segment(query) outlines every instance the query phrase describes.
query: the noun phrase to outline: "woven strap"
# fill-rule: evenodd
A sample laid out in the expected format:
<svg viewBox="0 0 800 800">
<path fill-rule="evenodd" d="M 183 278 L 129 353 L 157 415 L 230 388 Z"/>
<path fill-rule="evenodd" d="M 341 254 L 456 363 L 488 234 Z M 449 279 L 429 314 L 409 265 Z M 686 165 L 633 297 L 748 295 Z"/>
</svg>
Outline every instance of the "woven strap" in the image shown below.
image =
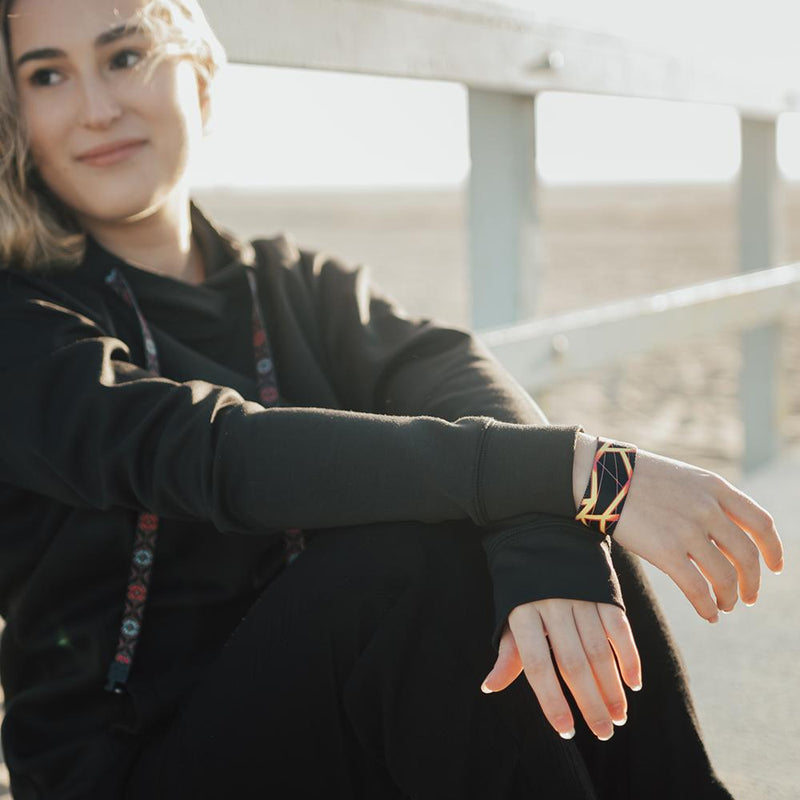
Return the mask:
<svg viewBox="0 0 800 800">
<path fill-rule="evenodd" d="M 587 488 L 575 519 L 603 536 L 612 534 L 618 522 L 631 485 L 637 450 L 635 446 L 602 438 L 599 439 Z"/>
<path fill-rule="evenodd" d="M 158 515 L 142 511 L 138 517 L 124 608 L 115 655 L 109 667 L 105 690 L 121 694 L 128 679 L 141 629 L 156 551 L 159 523 Z M 265 406 L 280 404 L 277 381 L 268 341 L 266 329 L 258 300 L 257 283 L 253 269 L 248 267 L 247 276 L 252 298 L 253 345 L 256 377 L 260 402 Z M 106 277 L 106 282 L 134 312 L 138 320 L 145 352 L 147 371 L 154 375 L 161 375 L 155 341 L 145 318 L 141 312 L 132 290 L 119 270 L 114 267 Z M 291 564 L 306 546 L 303 530 L 293 528 L 284 531 L 286 564 Z"/>
</svg>

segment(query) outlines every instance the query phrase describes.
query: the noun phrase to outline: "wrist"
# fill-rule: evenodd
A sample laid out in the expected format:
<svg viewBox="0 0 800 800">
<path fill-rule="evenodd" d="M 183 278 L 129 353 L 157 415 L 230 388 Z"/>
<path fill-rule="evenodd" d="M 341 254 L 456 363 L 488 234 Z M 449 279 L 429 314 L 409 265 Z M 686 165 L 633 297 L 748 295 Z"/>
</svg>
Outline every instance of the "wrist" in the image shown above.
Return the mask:
<svg viewBox="0 0 800 800">
<path fill-rule="evenodd" d="M 580 453 L 576 456 L 578 463 L 574 466 L 573 487 L 574 497 L 578 511 L 575 518 L 585 526 L 599 533 L 603 536 L 612 535 L 621 516 L 631 484 L 636 459 L 637 449 L 635 445 L 601 437 L 594 442 L 596 449 L 592 458 L 591 470 L 584 496 L 579 494 L 579 477 L 583 471 L 585 455 L 586 442 L 580 442 Z"/>
<path fill-rule="evenodd" d="M 573 496 L 576 513 L 585 494 L 589 480 L 597 447 L 597 437 L 580 432 L 576 434 L 573 462 Z"/>
</svg>

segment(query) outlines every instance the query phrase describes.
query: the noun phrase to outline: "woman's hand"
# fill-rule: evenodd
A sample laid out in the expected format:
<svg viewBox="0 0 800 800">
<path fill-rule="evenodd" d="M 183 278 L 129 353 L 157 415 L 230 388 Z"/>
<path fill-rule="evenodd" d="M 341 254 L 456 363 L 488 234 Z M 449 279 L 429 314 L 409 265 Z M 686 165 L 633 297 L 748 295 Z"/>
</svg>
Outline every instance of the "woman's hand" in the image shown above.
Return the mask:
<svg viewBox="0 0 800 800">
<path fill-rule="evenodd" d="M 574 719 L 554 669 L 553 656 L 590 729 L 601 739 L 609 739 L 613 733 L 613 724 L 624 724 L 627 713 L 627 702 L 617 665 L 626 684 L 636 690 L 641 688 L 641 664 L 630 626 L 624 612 L 615 605 L 588 601 L 554 598 L 527 603 L 516 607 L 511 613 L 500 641 L 498 659 L 481 687 L 486 692 L 500 691 L 514 681 L 523 669 L 547 719 L 557 732 L 566 739 L 574 735 Z"/>
<path fill-rule="evenodd" d="M 780 572 L 783 567 L 783 547 L 771 516 L 753 500 L 715 473 L 640 450 L 637 455 L 630 490 L 612 538 L 620 545 L 645 559 L 669 575 L 685 594 L 700 616 L 712 622 L 718 620 L 718 610 L 731 611 L 739 595 L 748 606 L 756 602 L 760 584 L 760 554 L 771 571 Z M 706 579 L 713 588 L 715 599 L 711 595 Z"/>
</svg>

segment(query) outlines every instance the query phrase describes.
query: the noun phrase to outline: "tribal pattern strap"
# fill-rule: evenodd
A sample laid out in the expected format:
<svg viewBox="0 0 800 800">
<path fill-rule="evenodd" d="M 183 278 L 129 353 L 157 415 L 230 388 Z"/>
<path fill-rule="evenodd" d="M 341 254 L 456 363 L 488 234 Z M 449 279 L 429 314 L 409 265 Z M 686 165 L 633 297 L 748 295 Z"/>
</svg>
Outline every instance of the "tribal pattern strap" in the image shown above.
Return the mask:
<svg viewBox="0 0 800 800">
<path fill-rule="evenodd" d="M 105 690 L 116 693 L 123 692 L 131 670 L 142 623 L 155 558 L 159 524 L 158 515 L 144 511 L 138 514 L 137 524 L 125 603 L 115 655 L 109 667 Z M 281 404 L 276 374 L 269 345 L 266 328 L 258 299 L 258 288 L 254 269 L 248 268 L 247 277 L 252 296 L 252 340 L 255 359 L 255 369 L 259 400 L 266 407 Z M 131 288 L 119 269 L 112 268 L 106 278 L 106 282 L 136 314 L 142 336 L 148 373 L 157 376 L 161 374 L 155 340 Z M 291 564 L 305 548 L 306 542 L 303 530 L 291 528 L 284 531 L 286 564 Z"/>
<path fill-rule="evenodd" d="M 281 400 L 278 387 L 277 378 L 268 339 L 266 327 L 258 298 L 258 286 L 254 268 L 249 267 L 246 273 L 252 296 L 252 323 L 253 345 L 256 363 L 256 377 L 260 402 L 267 407 L 280 404 Z M 306 543 L 303 530 L 295 528 L 288 528 L 284 532 L 286 562 L 290 565 L 305 548 Z"/>
<path fill-rule="evenodd" d="M 159 523 L 159 516 L 142 511 L 138 516 L 132 557 L 124 608 L 115 655 L 109 667 L 105 689 L 115 693 L 121 693 L 129 675 L 141 628 L 155 556 Z M 109 285 L 134 311 L 138 319 L 144 345 L 147 370 L 154 375 L 160 375 L 160 369 L 155 342 L 146 320 L 141 312 L 131 289 L 119 270 L 114 267 L 105 279 Z"/>
<path fill-rule="evenodd" d="M 598 442 L 589 482 L 576 517 L 577 521 L 603 535 L 612 535 L 618 522 L 631 485 L 637 450 L 635 446 L 606 439 L 601 437 Z"/>
</svg>

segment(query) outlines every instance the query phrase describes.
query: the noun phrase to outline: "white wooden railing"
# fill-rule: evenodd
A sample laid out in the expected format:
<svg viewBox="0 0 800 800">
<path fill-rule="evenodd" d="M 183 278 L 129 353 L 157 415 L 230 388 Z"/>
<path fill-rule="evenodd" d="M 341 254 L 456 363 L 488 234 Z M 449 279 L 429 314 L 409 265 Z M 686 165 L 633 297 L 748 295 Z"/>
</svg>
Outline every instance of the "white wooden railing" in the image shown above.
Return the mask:
<svg viewBox="0 0 800 800">
<path fill-rule="evenodd" d="M 237 0 L 204 0 L 203 6 L 234 62 L 453 81 L 468 87 L 471 166 L 469 189 L 469 226 L 472 324 L 524 385 L 533 390 L 586 365 L 603 366 L 632 351 L 674 344 L 690 336 L 729 330 L 742 331 L 743 362 L 741 390 L 745 437 L 744 468 L 748 469 L 772 459 L 780 445 L 778 410 L 780 318 L 797 298 L 800 274 L 796 265 L 775 270 L 777 211 L 776 123 L 781 112 L 800 109 L 800 85 L 779 85 L 751 71 L 715 73 L 708 65 L 654 53 L 620 38 L 541 23 L 532 13 L 494 0 Z M 537 283 L 537 241 L 535 97 L 545 89 L 729 105 L 740 113 L 742 133 L 739 271 L 749 275 L 544 320 L 529 321 L 535 307 Z"/>
</svg>

